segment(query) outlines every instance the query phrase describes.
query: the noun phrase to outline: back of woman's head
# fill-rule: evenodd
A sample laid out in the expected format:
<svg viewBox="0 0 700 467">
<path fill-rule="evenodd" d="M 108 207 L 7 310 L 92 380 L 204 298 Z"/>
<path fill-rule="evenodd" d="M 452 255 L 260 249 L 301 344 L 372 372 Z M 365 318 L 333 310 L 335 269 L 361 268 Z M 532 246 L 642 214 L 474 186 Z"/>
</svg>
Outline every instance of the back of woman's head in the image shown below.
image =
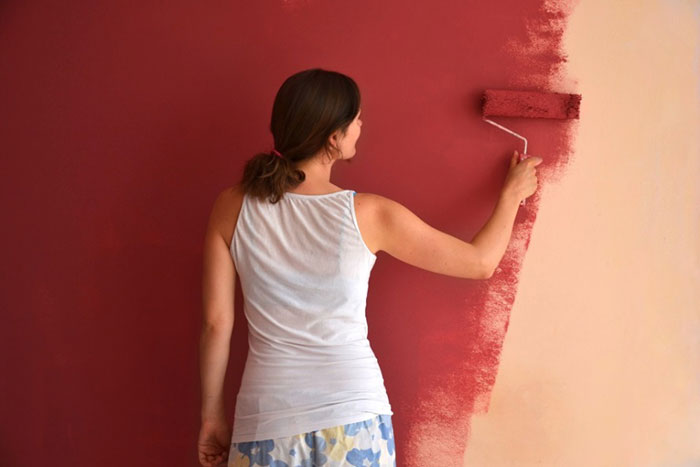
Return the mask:
<svg viewBox="0 0 700 467">
<path fill-rule="evenodd" d="M 286 79 L 277 93 L 273 106 L 270 127 L 274 141 L 274 147 L 282 156 L 275 155 L 272 151 L 258 153 L 246 162 L 241 183 L 242 190 L 252 196 L 275 203 L 281 198 L 286 191 L 297 186 L 305 180 L 305 175 L 296 165 L 317 155 L 342 157 L 337 148 L 330 143 L 330 136 L 338 130 L 344 135 L 360 109 L 360 94 L 358 86 L 353 79 L 341 73 L 316 68 L 299 72 Z"/>
</svg>

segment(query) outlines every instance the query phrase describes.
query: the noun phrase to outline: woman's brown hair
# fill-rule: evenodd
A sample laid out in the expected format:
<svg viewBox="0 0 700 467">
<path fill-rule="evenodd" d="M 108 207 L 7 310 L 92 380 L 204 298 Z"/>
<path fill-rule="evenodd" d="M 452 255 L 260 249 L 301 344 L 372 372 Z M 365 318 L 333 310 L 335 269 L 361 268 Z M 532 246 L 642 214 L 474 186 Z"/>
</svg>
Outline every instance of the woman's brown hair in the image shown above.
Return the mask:
<svg viewBox="0 0 700 467">
<path fill-rule="evenodd" d="M 311 158 L 317 154 L 338 154 L 338 149 L 332 146 L 328 138 L 338 129 L 344 136 L 348 128 L 359 112 L 361 100 L 359 89 L 355 81 L 342 73 L 315 68 L 299 72 L 286 79 L 278 91 L 273 104 L 270 128 L 274 141 L 274 148 L 281 153 L 282 157 L 276 155 L 271 151 L 258 153 L 246 162 L 240 185 L 245 193 L 257 198 L 277 203 L 286 191 L 297 186 L 305 180 L 304 172 L 296 168 L 296 164 Z"/>
</svg>

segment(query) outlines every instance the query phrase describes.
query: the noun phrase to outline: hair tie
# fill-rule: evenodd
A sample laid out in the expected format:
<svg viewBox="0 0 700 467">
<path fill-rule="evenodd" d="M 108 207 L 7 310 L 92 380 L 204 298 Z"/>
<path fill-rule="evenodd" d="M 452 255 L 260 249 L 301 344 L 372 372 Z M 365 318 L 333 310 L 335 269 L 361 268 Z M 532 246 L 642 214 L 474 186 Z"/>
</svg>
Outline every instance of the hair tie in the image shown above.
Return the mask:
<svg viewBox="0 0 700 467">
<path fill-rule="evenodd" d="M 272 149 L 272 153 L 281 158 L 283 158 L 282 154 L 275 149 Z"/>
</svg>

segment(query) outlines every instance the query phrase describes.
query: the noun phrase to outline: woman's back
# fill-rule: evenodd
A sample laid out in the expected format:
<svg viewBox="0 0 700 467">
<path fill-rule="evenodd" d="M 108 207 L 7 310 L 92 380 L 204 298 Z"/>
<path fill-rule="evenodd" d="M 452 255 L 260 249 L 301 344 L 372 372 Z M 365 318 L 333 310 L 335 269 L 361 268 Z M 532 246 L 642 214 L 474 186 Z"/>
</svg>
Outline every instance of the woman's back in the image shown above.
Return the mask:
<svg viewBox="0 0 700 467">
<path fill-rule="evenodd" d="M 331 426 L 364 420 L 373 414 L 393 414 L 384 386 L 381 371 L 368 341 L 365 308 L 370 272 L 377 258 L 364 242 L 357 223 L 353 190 L 343 190 L 332 193 L 311 195 L 288 192 L 275 204 L 244 195 L 230 244 L 230 251 L 241 283 L 249 332 L 249 352 L 237 401 L 232 442 L 283 437 Z"/>
</svg>

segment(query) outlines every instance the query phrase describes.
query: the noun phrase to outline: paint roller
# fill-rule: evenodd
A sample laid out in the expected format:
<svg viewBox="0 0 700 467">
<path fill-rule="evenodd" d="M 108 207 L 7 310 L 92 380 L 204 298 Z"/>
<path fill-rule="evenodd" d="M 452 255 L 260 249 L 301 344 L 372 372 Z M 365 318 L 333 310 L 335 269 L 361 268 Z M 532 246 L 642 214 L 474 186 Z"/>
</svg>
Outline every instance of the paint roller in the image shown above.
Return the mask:
<svg viewBox="0 0 700 467">
<path fill-rule="evenodd" d="M 581 95 L 550 92 L 522 91 L 488 89 L 483 92 L 481 103 L 482 107 L 482 116 L 485 121 L 519 138 L 524 141 L 524 149 L 518 158 L 522 161 L 527 153 L 527 139 L 521 135 L 487 118 L 495 116 L 504 117 L 567 119 L 579 119 L 579 112 Z M 524 198 L 520 205 L 525 205 Z"/>
</svg>

